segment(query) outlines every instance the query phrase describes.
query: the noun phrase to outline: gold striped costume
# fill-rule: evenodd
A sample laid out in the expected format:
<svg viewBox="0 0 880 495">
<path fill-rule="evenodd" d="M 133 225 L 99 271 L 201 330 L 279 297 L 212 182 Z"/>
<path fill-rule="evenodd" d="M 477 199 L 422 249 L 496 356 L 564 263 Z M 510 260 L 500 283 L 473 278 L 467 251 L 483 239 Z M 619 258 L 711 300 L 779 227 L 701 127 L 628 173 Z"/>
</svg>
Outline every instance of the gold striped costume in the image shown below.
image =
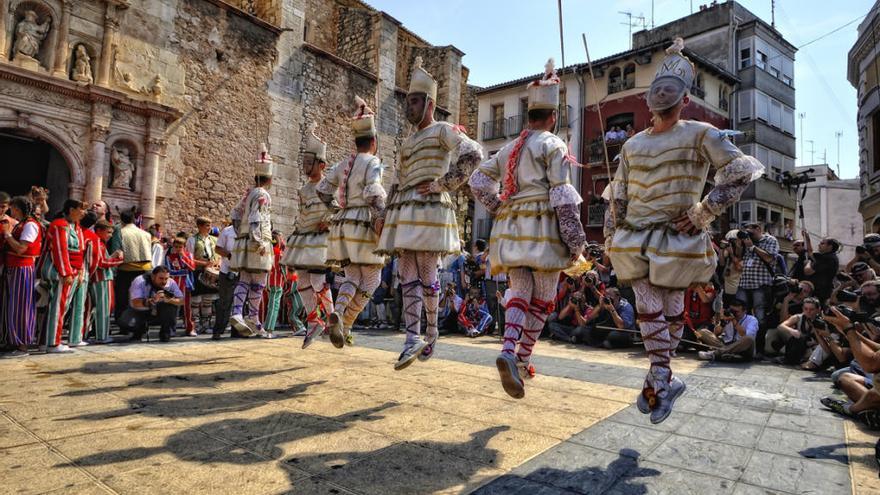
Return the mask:
<svg viewBox="0 0 880 495">
<path fill-rule="evenodd" d="M 384 265 L 384 256 L 374 254 L 378 237 L 372 227 L 373 216 L 367 199 L 373 197 L 386 197 L 382 184 L 383 166 L 378 158 L 368 153 L 358 153 L 351 169 L 345 189 L 343 198 L 339 197 L 338 187 L 344 180 L 343 176 L 351 158 L 346 158 L 332 167 L 316 188 L 318 193 L 335 195 L 337 200 L 345 206 L 334 214 L 330 223 L 327 253 L 327 264 L 344 266 L 349 264 Z"/>
<path fill-rule="evenodd" d="M 450 194 L 445 191 L 423 195 L 415 189 L 418 184 L 443 178 L 450 169 L 450 162 L 469 152 L 481 152 L 478 144 L 446 122 L 435 122 L 424 129 L 417 131 L 404 142 L 400 149 L 400 167 L 398 171 L 399 186 L 387 207 L 385 221 L 376 253 L 391 254 L 402 251 L 413 251 L 434 252 L 444 254 L 460 252 L 460 244 L 454 207 Z M 462 183 L 470 171 L 465 171 Z"/>
<path fill-rule="evenodd" d="M 308 182 L 299 191 L 299 214 L 296 224 L 296 229 L 288 238 L 285 253 L 280 263 L 297 269 L 312 270 L 319 270 L 326 268 L 329 231 L 325 225 L 322 231 L 319 227 L 322 224 L 329 224 L 332 214 L 329 209 L 319 198 L 316 191 L 316 183 Z"/>
<path fill-rule="evenodd" d="M 737 200 L 747 184 L 763 173 L 763 166 L 755 159 L 742 153 L 723 133 L 711 125 L 696 121 L 680 120 L 669 130 L 656 135 L 647 130 L 639 133 L 624 144 L 619 165 L 610 189 L 616 202 L 616 217 L 606 220 L 606 235 L 611 235 L 609 253 L 619 280 L 625 282 L 648 278 L 651 285 L 682 290 L 695 283 L 706 283 L 714 272 L 717 260 L 706 227 L 730 204 Z M 705 229 L 696 235 L 680 233 L 673 229 L 672 219 L 686 212 L 697 228 Z M 714 189 L 701 201 L 704 186 L 711 168 L 716 169 Z"/>
<path fill-rule="evenodd" d="M 545 131 L 533 131 L 523 145 L 516 170 L 517 192 L 501 205 L 494 218 L 489 245 L 489 259 L 493 275 L 516 268 L 528 268 L 536 271 L 557 272 L 569 266 L 570 251 L 562 239 L 555 207 L 565 204 L 579 205 L 582 199 L 571 184 L 571 168 L 567 158 L 568 153 L 565 143 L 555 134 Z M 503 183 L 506 171 L 506 165 L 516 143 L 514 140 L 476 169 L 494 182 Z"/>
</svg>

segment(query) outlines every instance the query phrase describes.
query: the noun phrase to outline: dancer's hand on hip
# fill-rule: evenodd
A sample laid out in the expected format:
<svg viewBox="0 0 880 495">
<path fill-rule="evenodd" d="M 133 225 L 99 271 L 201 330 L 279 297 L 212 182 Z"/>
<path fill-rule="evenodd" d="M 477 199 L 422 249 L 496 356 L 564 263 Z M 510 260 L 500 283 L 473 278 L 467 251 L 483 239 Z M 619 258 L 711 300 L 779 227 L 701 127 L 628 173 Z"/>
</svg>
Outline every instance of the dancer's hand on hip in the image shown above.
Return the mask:
<svg viewBox="0 0 880 495">
<path fill-rule="evenodd" d="M 672 220 L 674 227 L 679 233 L 683 233 L 689 235 L 694 235 L 698 234 L 701 230 L 696 227 L 692 222 L 687 213 L 683 213 L 677 217 Z"/>
</svg>

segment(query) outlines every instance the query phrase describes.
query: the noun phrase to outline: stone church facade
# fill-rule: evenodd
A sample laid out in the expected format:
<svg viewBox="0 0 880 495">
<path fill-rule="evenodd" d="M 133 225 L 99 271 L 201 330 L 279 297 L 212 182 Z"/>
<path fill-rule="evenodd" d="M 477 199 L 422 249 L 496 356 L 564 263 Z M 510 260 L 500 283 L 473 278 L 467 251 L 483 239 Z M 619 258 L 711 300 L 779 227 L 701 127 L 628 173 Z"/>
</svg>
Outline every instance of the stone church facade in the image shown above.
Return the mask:
<svg viewBox="0 0 880 495">
<path fill-rule="evenodd" d="M 379 113 L 379 155 L 389 167 L 386 179 L 390 185 L 400 143 L 413 129 L 404 117 L 403 104 L 412 61 L 419 54 L 439 82 L 437 118 L 467 125 L 474 98 L 467 84 L 468 69 L 461 65 L 462 52 L 451 46 L 433 46 L 406 29 L 392 17 L 355 0 L 0 0 L 0 178 L 0 189 L 19 195 L 35 184 L 51 188 L 50 206 L 57 208 L 64 199 L 106 200 L 113 210 L 137 207 L 147 224 L 160 222 L 166 231 L 191 230 L 198 214 L 222 220 L 251 183 L 251 165 L 262 141 L 267 143 L 276 163 L 273 210 L 278 230 L 292 232 L 296 211 L 296 191 L 304 184 L 299 169 L 301 143 L 309 120 L 318 122 L 318 134 L 327 141 L 330 161 L 346 157 L 354 147 L 348 125 L 355 94 L 362 96 Z M 461 195 L 462 213 L 466 214 L 467 197 Z"/>
</svg>

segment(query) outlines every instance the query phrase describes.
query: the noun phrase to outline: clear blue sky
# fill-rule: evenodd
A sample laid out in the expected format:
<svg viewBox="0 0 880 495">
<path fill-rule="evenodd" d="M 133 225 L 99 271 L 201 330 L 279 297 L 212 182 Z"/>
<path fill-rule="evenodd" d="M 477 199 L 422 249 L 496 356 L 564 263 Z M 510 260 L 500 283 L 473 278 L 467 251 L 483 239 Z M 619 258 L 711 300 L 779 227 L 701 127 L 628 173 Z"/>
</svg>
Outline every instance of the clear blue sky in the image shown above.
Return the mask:
<svg viewBox="0 0 880 495">
<path fill-rule="evenodd" d="M 365 0 L 371 5 L 388 13 L 423 38 L 435 45 L 454 45 L 466 53 L 463 62 L 471 69 L 469 83 L 485 86 L 540 72 L 549 55 L 561 61 L 556 0 Z M 849 178 L 858 176 L 858 146 L 856 126 L 856 93 L 846 78 L 847 54 L 856 38 L 858 23 L 874 4 L 873 0 L 776 0 L 776 26 L 793 45 L 801 46 L 859 17 L 859 21 L 798 51 L 795 63 L 796 113 L 807 113 L 803 123 L 805 139 L 814 141 L 815 163 L 821 163 L 822 152 L 827 150 L 827 162 L 833 166 L 837 163 L 836 131 L 844 132 L 840 142 L 840 164 L 842 177 Z M 631 11 L 634 16 L 643 15 L 650 28 L 652 0 L 563 0 L 566 65 L 587 61 L 580 33 L 586 33 L 592 58 L 596 59 L 629 49 L 629 28 L 625 25 L 626 17 L 618 11 Z M 654 0 L 654 23 L 659 25 L 684 16 L 709 0 Z M 741 0 L 741 4 L 769 23 L 771 0 Z M 810 143 L 804 142 L 805 157 L 798 157 L 797 164 L 811 163 Z M 796 120 L 798 148 L 800 154 L 800 122 Z"/>
</svg>

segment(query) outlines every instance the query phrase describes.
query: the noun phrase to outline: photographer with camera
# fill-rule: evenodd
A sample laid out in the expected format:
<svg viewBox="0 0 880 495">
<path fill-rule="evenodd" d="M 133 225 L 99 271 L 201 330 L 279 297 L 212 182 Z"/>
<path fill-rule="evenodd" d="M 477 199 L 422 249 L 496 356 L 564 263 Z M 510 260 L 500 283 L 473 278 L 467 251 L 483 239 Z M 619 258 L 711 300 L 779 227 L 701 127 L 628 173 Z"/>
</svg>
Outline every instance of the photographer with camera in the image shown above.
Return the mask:
<svg viewBox="0 0 880 495">
<path fill-rule="evenodd" d="M 796 315 L 802 312 L 804 301 L 808 298 L 813 297 L 814 291 L 814 285 L 808 281 L 799 281 L 790 279 L 789 284 L 789 291 L 783 299 L 780 305 L 779 312 L 780 321 L 784 321 L 793 315 Z"/>
<path fill-rule="evenodd" d="M 863 239 L 863 244 L 855 247 L 856 252 L 855 256 L 847 265 L 847 270 L 852 271 L 852 266 L 859 262 L 863 262 L 869 265 L 876 273 L 880 273 L 880 234 L 874 233 L 866 235 Z"/>
<path fill-rule="evenodd" d="M 832 304 L 840 304 L 863 313 L 869 314 L 873 314 L 880 310 L 880 280 L 872 279 L 864 282 L 855 290 L 850 290 L 855 282 L 854 278 L 852 282 L 842 284 L 833 292 L 831 300 Z"/>
<path fill-rule="evenodd" d="M 462 298 L 458 296 L 455 283 L 453 282 L 447 284 L 441 296 L 438 307 L 438 330 L 442 334 L 455 332 L 458 328 L 458 318 L 463 302 Z M 479 291 L 479 287 L 473 287 L 470 289 Z"/>
<path fill-rule="evenodd" d="M 846 338 L 855 360 L 866 374 L 873 374 L 874 382 L 880 372 L 880 343 L 877 343 L 877 322 L 864 313 L 858 313 L 845 307 L 832 307 L 824 319 L 838 332 Z M 849 400 L 845 401 L 829 396 L 821 399 L 821 404 L 839 414 L 860 420 L 873 429 L 880 429 L 880 394 L 875 388 L 869 389 L 865 386 L 865 380 L 852 373 L 845 373 L 838 381 L 841 389 L 847 396 Z"/>
<path fill-rule="evenodd" d="M 584 340 L 588 345 L 610 349 L 632 346 L 634 334 L 633 332 L 611 330 L 598 327 L 613 327 L 623 330 L 635 330 L 635 311 L 631 304 L 625 299 L 620 296 L 619 290 L 615 287 L 606 289 L 598 304 L 596 304 L 584 320 L 581 332 Z"/>
<path fill-rule="evenodd" d="M 132 283 L 129 289 L 129 306 L 123 313 L 118 321 L 120 328 L 132 335 L 132 341 L 140 341 L 148 329 L 148 324 L 158 324 L 160 328 L 160 341 L 167 342 L 175 331 L 175 325 L 178 311 L 184 302 L 184 295 L 175 281 L 170 278 L 169 270 L 164 266 L 158 266 L 148 273 L 138 276 Z"/>
<path fill-rule="evenodd" d="M 677 348 L 681 349 L 692 345 L 684 342 L 684 340 L 697 340 L 696 329 L 707 329 L 711 331 L 717 321 L 717 316 L 722 310 L 721 298 L 717 296 L 717 292 L 714 285 L 710 282 L 702 285 L 697 285 L 686 290 L 684 298 L 684 309 L 685 325 L 682 340 Z"/>
<path fill-rule="evenodd" d="M 775 272 L 776 256 L 779 251 L 779 245 L 776 238 L 764 232 L 763 226 L 757 223 L 749 223 L 736 235 L 744 245 L 743 271 L 736 298 L 745 303 L 747 310 L 752 311 L 759 323 L 763 324 L 768 313 L 771 295 L 770 290 L 773 283 Z"/>
<path fill-rule="evenodd" d="M 572 343 L 577 343 L 580 337 L 579 329 L 584 322 L 589 309 L 584 292 L 581 289 L 577 279 L 566 275 L 561 282 L 556 302 L 557 313 L 553 313 L 548 319 L 547 328 L 552 338 Z M 592 279 L 584 276 L 583 280 L 592 284 Z"/>
<path fill-rule="evenodd" d="M 817 252 L 813 251 L 812 241 L 808 232 L 803 229 L 802 234 L 805 240 L 807 260 L 804 266 L 804 273 L 813 284 L 815 288 L 814 296 L 824 303 L 828 300 L 832 293 L 834 277 L 838 273 L 840 266 L 837 254 L 840 248 L 840 243 L 834 238 L 825 238 L 820 241 Z"/>
<path fill-rule="evenodd" d="M 731 230 L 719 244 L 719 266 L 722 266 L 723 292 L 722 299 L 724 304 L 728 305 L 733 302 L 736 298 L 743 270 L 743 261 L 744 249 L 741 241 L 738 237 L 740 232 L 739 230 Z"/>
<path fill-rule="evenodd" d="M 813 341 L 813 332 L 817 325 L 824 328 L 824 322 L 817 324 L 817 319 L 821 321 L 821 304 L 817 298 L 808 297 L 803 300 L 802 307 L 802 312 L 787 317 L 778 326 L 767 330 L 764 345 L 764 354 L 769 355 L 784 354 L 782 361 L 786 364 L 800 364 L 804 362 L 812 349 L 810 345 Z"/>
<path fill-rule="evenodd" d="M 735 362 L 747 362 L 754 359 L 757 333 L 759 328 L 758 320 L 746 311 L 746 303 L 740 300 L 736 300 L 722 314 L 720 322 L 715 325 L 712 331 L 705 329 L 696 331 L 698 340 L 703 344 L 714 349 L 698 352 L 698 360 L 717 360 Z"/>
</svg>

